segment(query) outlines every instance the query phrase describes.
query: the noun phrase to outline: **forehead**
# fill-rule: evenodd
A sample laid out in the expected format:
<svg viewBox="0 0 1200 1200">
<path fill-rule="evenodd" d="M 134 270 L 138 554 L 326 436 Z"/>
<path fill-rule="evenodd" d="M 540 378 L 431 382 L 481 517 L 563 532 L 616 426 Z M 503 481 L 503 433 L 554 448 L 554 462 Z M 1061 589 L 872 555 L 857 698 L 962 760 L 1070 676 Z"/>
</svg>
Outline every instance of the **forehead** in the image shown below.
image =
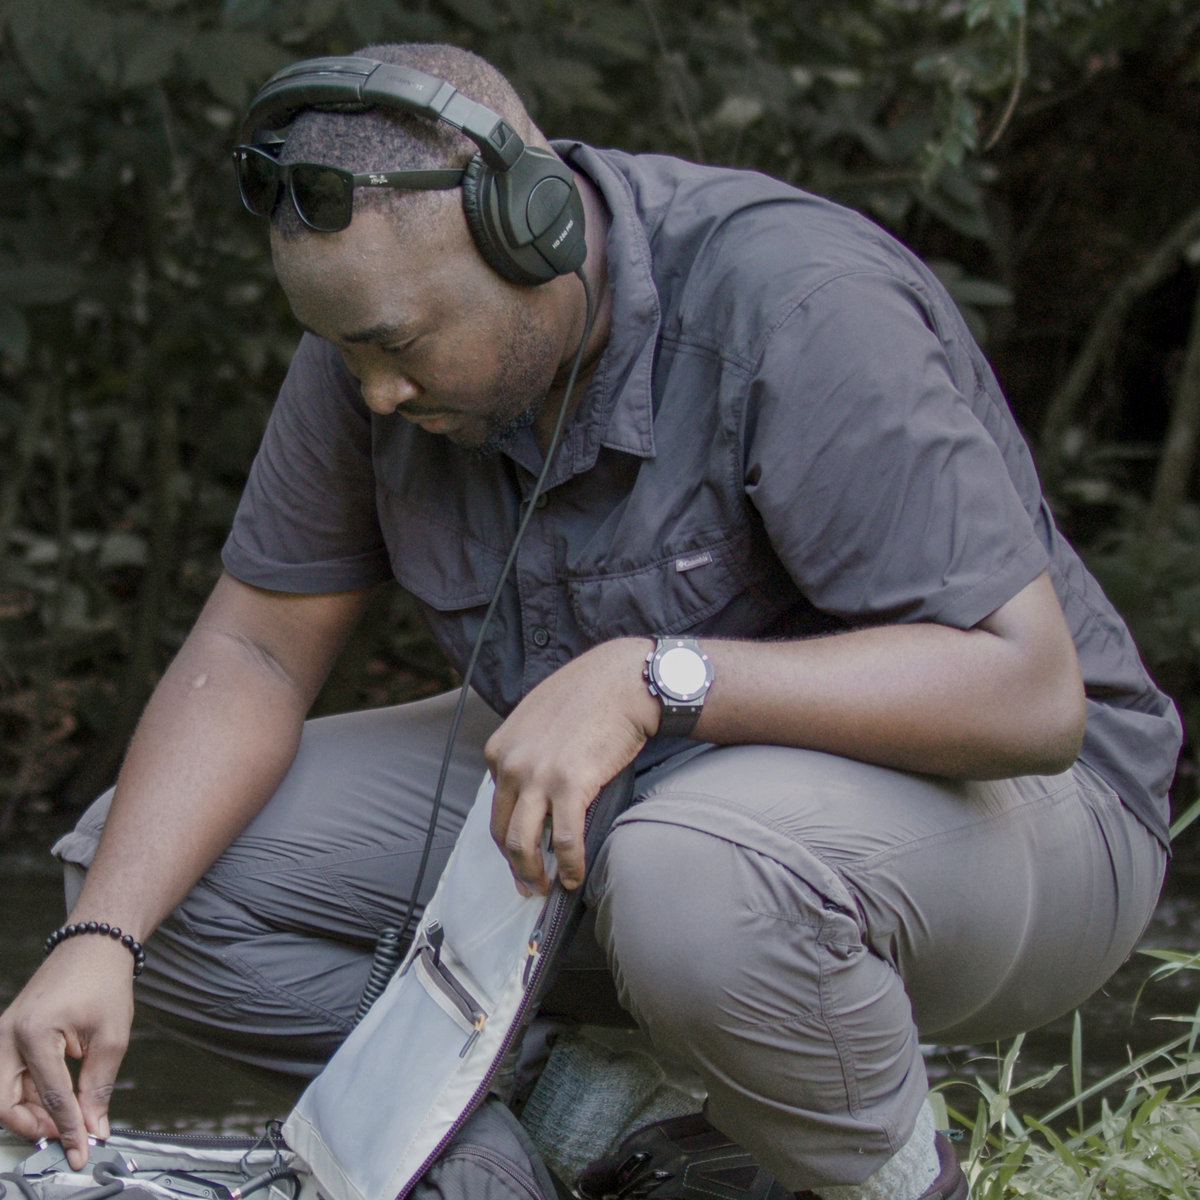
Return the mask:
<svg viewBox="0 0 1200 1200">
<path fill-rule="evenodd" d="M 346 332 L 391 328 L 416 321 L 442 305 L 458 288 L 458 281 L 473 276 L 475 253 L 460 212 L 456 221 L 441 213 L 428 219 L 405 221 L 375 210 L 357 214 L 347 229 L 334 234 L 310 233 L 287 239 L 272 230 L 271 243 L 275 271 L 299 322 L 325 336 L 339 336 Z"/>
</svg>

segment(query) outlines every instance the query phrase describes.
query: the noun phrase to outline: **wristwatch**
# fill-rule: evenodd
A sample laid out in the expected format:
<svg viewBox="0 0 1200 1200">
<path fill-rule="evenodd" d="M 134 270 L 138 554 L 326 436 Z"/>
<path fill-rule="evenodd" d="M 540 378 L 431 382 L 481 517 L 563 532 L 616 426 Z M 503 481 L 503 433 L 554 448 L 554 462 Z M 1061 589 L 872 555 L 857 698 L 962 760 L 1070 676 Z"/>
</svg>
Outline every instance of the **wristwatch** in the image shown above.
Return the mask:
<svg viewBox="0 0 1200 1200">
<path fill-rule="evenodd" d="M 711 662 L 694 639 L 675 637 L 656 637 L 654 648 L 647 657 L 643 673 L 650 692 L 661 700 L 662 711 L 658 735 L 663 736 L 683 737 L 689 736 L 697 721 L 714 676 Z"/>
</svg>

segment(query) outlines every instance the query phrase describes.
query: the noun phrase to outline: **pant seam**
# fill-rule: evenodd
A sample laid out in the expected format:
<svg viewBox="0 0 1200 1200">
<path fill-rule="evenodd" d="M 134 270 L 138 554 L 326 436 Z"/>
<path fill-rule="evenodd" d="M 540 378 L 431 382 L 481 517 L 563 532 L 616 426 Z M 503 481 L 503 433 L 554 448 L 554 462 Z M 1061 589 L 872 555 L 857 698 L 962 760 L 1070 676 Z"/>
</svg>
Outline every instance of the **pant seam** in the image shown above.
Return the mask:
<svg viewBox="0 0 1200 1200">
<path fill-rule="evenodd" d="M 263 996 L 282 997 L 309 1015 L 327 1020 L 334 1028 L 347 1033 L 354 1024 L 343 1015 L 316 1004 L 291 990 L 267 979 L 243 958 L 232 951 L 224 950 L 218 956 L 238 969 L 242 978 L 254 980 L 257 986 L 245 989 L 237 998 L 232 997 L 218 1005 L 205 1008 L 204 1012 L 214 1016 L 234 1009 L 257 997 Z"/>
</svg>

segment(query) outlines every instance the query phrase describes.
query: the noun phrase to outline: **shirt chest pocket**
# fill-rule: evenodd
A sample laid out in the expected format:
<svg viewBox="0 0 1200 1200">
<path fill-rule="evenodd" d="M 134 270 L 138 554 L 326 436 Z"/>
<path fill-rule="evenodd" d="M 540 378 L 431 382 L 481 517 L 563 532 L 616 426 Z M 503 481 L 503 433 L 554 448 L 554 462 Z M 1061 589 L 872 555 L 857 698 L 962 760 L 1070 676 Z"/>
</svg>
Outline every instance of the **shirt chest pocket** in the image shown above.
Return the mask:
<svg viewBox="0 0 1200 1200">
<path fill-rule="evenodd" d="M 599 572 L 569 571 L 566 583 L 571 612 L 588 644 L 624 636 L 718 633 L 722 631 L 750 636 L 773 615 L 768 577 L 773 573 L 769 563 L 752 554 L 748 537 L 728 537 L 700 542 L 684 550 L 629 569 Z"/>
<path fill-rule="evenodd" d="M 506 549 L 497 549 L 464 532 L 460 526 L 443 515 L 416 507 L 394 493 L 382 488 L 376 493 L 380 522 L 394 575 L 402 586 L 430 608 L 444 613 L 485 606 L 490 600 L 502 570 Z"/>
</svg>

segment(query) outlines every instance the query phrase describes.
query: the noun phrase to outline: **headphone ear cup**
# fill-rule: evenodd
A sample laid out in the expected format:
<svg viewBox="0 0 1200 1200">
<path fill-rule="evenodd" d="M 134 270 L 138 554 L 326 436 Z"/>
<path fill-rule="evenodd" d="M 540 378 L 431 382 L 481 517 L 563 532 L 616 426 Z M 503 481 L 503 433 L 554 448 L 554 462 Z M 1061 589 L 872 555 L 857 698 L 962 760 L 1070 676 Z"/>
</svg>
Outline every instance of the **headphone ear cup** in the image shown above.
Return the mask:
<svg viewBox="0 0 1200 1200">
<path fill-rule="evenodd" d="M 475 154 L 466 166 L 461 185 L 463 210 L 470 233 L 481 255 L 491 268 L 511 282 L 524 285 L 538 284 L 552 277 L 552 273 L 541 277 L 535 276 L 516 262 L 500 240 L 494 235 L 487 213 L 490 189 L 493 185 L 492 173 L 480 155 Z"/>
</svg>

